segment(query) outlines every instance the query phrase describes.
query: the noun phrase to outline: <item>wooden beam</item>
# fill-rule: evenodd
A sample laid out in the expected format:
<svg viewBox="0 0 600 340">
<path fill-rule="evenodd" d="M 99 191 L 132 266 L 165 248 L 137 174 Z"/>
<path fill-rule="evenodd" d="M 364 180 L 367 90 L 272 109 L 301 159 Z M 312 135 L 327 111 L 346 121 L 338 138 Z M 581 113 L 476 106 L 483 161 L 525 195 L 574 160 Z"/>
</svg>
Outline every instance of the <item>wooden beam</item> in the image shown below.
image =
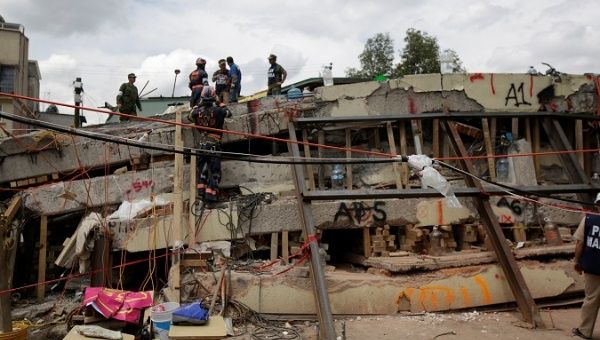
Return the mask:
<svg viewBox="0 0 600 340">
<path fill-rule="evenodd" d="M 371 256 L 371 243 L 370 230 L 368 226 L 367 227 L 363 227 L 363 254 L 365 258 L 367 258 Z"/>
<path fill-rule="evenodd" d="M 325 188 L 325 181 L 324 166 L 322 165 L 318 165 L 318 185 L 320 190 L 324 190 Z M 325 142 L 325 138 L 324 131 L 319 129 L 318 134 L 318 144 L 322 146 Z M 323 149 L 322 147 L 318 147 L 318 156 L 319 158 L 323 158 Z"/>
<path fill-rule="evenodd" d="M 194 207 L 196 196 L 197 189 L 196 188 L 196 175 L 197 157 L 193 155 L 190 157 L 189 176 L 189 186 L 188 188 L 189 192 L 188 221 L 190 240 L 190 247 L 196 243 L 196 218 L 202 218 L 202 216 L 196 217 L 191 211 Z"/>
<path fill-rule="evenodd" d="M 513 140 L 517 140 L 519 136 L 519 118 L 515 117 L 516 118 L 512 118 L 512 134 Z"/>
<path fill-rule="evenodd" d="M 38 283 L 36 291 L 37 291 L 37 301 L 42 302 L 45 297 L 45 284 L 42 283 L 46 281 L 46 266 L 47 244 L 47 226 L 48 218 L 46 215 L 42 215 L 40 219 L 40 230 L 39 245 L 38 268 Z"/>
<path fill-rule="evenodd" d="M 183 215 L 183 154 L 179 153 L 175 153 L 175 169 L 173 194 L 174 198 L 173 219 L 173 239 L 177 241 L 183 241 L 182 232 L 183 223 L 182 219 Z M 174 289 L 176 302 L 180 302 L 181 295 L 180 292 L 180 254 L 173 254 L 171 258 L 172 267 L 174 267 L 172 280 L 168 284 L 172 284 Z M 182 151 L 183 149 L 181 118 L 182 110 L 177 110 L 176 113 L 175 144 L 175 149 Z M 169 240 L 167 240 L 168 245 Z"/>
<path fill-rule="evenodd" d="M 278 251 L 278 233 L 276 232 L 272 233 L 271 232 L 270 252 L 270 260 L 273 261 L 277 259 Z"/>
<path fill-rule="evenodd" d="M 351 159 L 352 157 L 352 153 L 350 149 L 352 147 L 351 130 L 352 129 L 346 127 L 345 132 L 346 154 L 346 159 Z M 352 190 L 353 186 L 352 164 L 346 164 L 346 175 L 345 179 L 346 183 L 346 189 L 348 190 Z"/>
<path fill-rule="evenodd" d="M 526 118 L 525 121 L 525 137 L 527 141 L 531 146 L 532 143 L 532 137 L 531 126 L 531 122 L 530 118 Z"/>
<path fill-rule="evenodd" d="M 404 121 L 399 121 L 399 126 L 400 150 L 402 155 L 408 155 L 407 145 L 406 128 Z M 409 172 L 408 164 L 406 162 L 402 162 L 402 176 L 401 178 L 404 188 L 408 188 Z"/>
<path fill-rule="evenodd" d="M 488 167 L 489 175 L 491 180 L 494 181 L 496 180 L 495 163 L 493 144 L 491 139 L 488 122 L 488 118 L 482 118 L 482 127 L 484 138 L 484 142 L 486 150 Z"/>
<path fill-rule="evenodd" d="M 580 150 L 584 149 L 583 130 L 583 120 L 579 119 L 575 121 L 575 146 L 576 150 Z M 576 155 L 579 162 L 582 168 L 584 167 L 584 153 L 579 151 Z"/>
<path fill-rule="evenodd" d="M 437 119 L 433 119 L 432 125 L 433 124 L 432 130 L 433 132 L 432 141 L 432 149 L 434 158 L 436 158 L 440 157 L 440 145 L 439 124 L 439 119 L 435 118 Z"/>
<path fill-rule="evenodd" d="M 533 146 L 532 144 L 533 153 L 535 154 L 539 153 L 541 149 L 540 126 L 539 120 L 537 118 L 533 119 Z M 534 162 L 535 168 L 536 178 L 541 178 L 541 167 L 539 158 L 536 154 L 534 157 Z"/>
<path fill-rule="evenodd" d="M 287 231 L 282 231 L 282 246 L 281 244 L 282 252 L 282 256 L 283 260 L 286 264 L 289 263 L 289 232 Z"/>
<path fill-rule="evenodd" d="M 386 125 L 387 134 L 388 138 L 388 142 L 390 149 L 390 151 L 391 155 L 396 156 L 397 154 L 395 141 L 391 122 L 387 122 Z M 398 189 L 402 189 L 403 188 L 401 176 L 401 172 L 399 164 L 395 162 L 391 165 L 393 165 L 393 169 L 395 177 L 396 184 L 396 188 Z"/>
<path fill-rule="evenodd" d="M 309 182 L 308 182 L 310 190 L 314 190 L 316 187 L 315 179 L 314 174 L 314 170 L 312 164 L 306 164 L 307 177 L 308 177 Z M 304 151 L 304 155 L 307 160 L 311 158 L 311 154 L 310 147 L 307 143 L 303 145 Z M 302 134 L 303 142 L 308 142 L 308 133 L 307 129 L 303 129 Z"/>
<path fill-rule="evenodd" d="M 507 243 L 501 227 L 488 199 L 481 197 L 474 197 L 472 203 L 476 206 L 485 227 L 487 235 L 490 240 L 496 254 L 498 262 L 502 269 L 517 303 L 519 309 L 524 320 L 536 327 L 545 327 L 540 314 L 513 254 Z M 456 154 L 462 157 L 467 156 L 467 151 L 452 121 L 444 121 L 444 126 L 446 133 L 452 136 L 451 141 Z M 485 192 L 481 183 L 470 176 L 465 176 L 465 181 L 468 186 L 476 188 L 482 193 Z M 459 161 L 463 169 L 470 173 L 475 173 L 474 167 L 471 161 L 463 158 Z"/>
</svg>

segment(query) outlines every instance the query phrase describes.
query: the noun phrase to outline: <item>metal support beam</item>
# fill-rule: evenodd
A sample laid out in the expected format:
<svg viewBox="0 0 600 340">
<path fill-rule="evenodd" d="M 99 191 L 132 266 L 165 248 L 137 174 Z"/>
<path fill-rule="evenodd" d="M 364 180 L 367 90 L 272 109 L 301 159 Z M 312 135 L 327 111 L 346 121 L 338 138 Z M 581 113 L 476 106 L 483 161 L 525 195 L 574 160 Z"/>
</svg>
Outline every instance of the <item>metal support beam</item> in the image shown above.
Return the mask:
<svg viewBox="0 0 600 340">
<path fill-rule="evenodd" d="M 443 197 L 438 191 L 429 188 L 427 189 L 406 189 L 402 190 L 390 189 L 335 190 L 324 190 L 304 191 L 303 198 L 311 200 L 334 200 L 353 199 L 358 200 L 377 199 L 396 198 L 403 199 L 408 198 Z M 520 190 L 533 194 L 587 193 L 594 193 L 599 190 L 590 184 L 566 184 L 564 185 L 524 186 L 519 187 Z M 469 187 L 453 187 L 454 194 L 459 197 L 471 197 L 480 195 L 480 189 Z M 487 194 L 494 195 L 505 195 L 507 191 L 496 186 L 487 186 L 483 188 Z"/>
<path fill-rule="evenodd" d="M 547 118 L 542 120 L 542 125 L 553 149 L 557 151 L 572 151 L 573 149 L 567 137 L 558 120 L 549 118 Z M 559 154 L 562 163 L 566 170 L 570 180 L 573 183 L 578 183 L 589 184 L 590 180 L 586 174 L 578 159 L 577 154 L 571 152 L 569 153 L 563 153 Z M 587 202 L 592 202 L 592 195 L 585 193 L 578 193 L 578 199 Z"/>
<path fill-rule="evenodd" d="M 477 209 L 485 227 L 488 236 L 494 249 L 497 259 L 505 275 L 523 318 L 527 322 L 536 327 L 545 327 L 540 314 L 522 274 L 511 251 L 508 247 L 505 237 L 489 202 L 487 195 L 484 195 L 485 191 L 481 183 L 470 176 L 465 176 L 465 180 L 469 186 L 476 188 L 483 194 L 479 197 L 474 197 L 473 201 Z M 475 173 L 475 170 L 470 160 L 463 158 L 468 155 L 466 149 L 457 131 L 453 122 L 448 121 L 444 121 L 444 128 L 446 132 L 450 137 L 452 146 L 456 154 L 461 157 L 460 162 L 463 169 L 470 173 Z"/>
<path fill-rule="evenodd" d="M 310 260 L 309 264 L 312 275 L 311 278 L 319 320 L 320 330 L 319 339 L 326 340 L 335 340 L 336 338 L 334 321 L 332 315 L 324 272 L 320 259 L 318 243 L 314 242 L 309 242 Z M 297 201 L 299 205 L 300 215 L 302 219 L 303 232 L 307 240 L 316 232 L 314 220 L 309 201 L 304 200 L 303 193 L 307 192 L 305 182 L 304 169 L 301 164 L 294 164 L 292 168 L 295 179 Z M 288 147 L 294 158 L 295 159 L 300 159 L 300 155 L 296 134 L 295 127 L 293 122 L 289 122 L 288 126 L 290 138 L 293 143 L 288 143 Z"/>
</svg>

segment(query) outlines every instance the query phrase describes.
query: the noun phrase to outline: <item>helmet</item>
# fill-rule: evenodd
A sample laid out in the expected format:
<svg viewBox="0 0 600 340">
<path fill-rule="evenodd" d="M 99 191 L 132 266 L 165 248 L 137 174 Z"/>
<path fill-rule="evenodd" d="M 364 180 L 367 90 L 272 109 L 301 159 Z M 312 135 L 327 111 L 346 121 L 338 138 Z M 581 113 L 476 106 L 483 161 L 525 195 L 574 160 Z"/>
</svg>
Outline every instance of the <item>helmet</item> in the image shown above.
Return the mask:
<svg viewBox="0 0 600 340">
<path fill-rule="evenodd" d="M 197 57 L 196 64 L 197 65 L 204 65 L 206 64 L 206 60 L 200 57 L 198 59 Z"/>
<path fill-rule="evenodd" d="M 205 106 L 212 106 L 216 101 L 216 92 L 214 87 L 212 86 L 207 86 L 205 85 L 202 90 L 201 94 L 200 95 L 200 105 Z"/>
</svg>

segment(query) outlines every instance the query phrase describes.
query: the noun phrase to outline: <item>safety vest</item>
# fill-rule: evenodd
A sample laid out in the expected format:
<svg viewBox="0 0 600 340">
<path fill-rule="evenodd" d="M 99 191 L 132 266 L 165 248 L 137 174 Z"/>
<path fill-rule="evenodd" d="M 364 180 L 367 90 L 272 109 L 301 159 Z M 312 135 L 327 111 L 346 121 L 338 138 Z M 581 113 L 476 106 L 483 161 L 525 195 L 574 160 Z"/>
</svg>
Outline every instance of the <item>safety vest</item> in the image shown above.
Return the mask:
<svg viewBox="0 0 600 340">
<path fill-rule="evenodd" d="M 586 217 L 584 228 L 584 248 L 582 256 L 580 260 L 580 264 L 582 267 L 584 272 L 589 274 L 600 275 L 600 216 L 588 214 Z"/>
<path fill-rule="evenodd" d="M 205 70 L 198 68 L 196 70 L 192 71 L 189 77 L 190 79 L 190 85 L 192 89 L 197 88 L 201 88 L 203 85 L 204 80 L 208 79 L 208 75 Z"/>
</svg>

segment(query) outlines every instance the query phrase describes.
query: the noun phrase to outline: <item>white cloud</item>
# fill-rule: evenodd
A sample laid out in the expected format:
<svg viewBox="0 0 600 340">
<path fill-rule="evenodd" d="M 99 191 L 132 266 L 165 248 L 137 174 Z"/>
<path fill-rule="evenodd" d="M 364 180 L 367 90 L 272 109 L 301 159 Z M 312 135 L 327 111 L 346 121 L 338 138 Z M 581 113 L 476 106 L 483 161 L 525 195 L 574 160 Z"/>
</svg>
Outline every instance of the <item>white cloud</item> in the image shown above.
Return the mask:
<svg viewBox="0 0 600 340">
<path fill-rule="evenodd" d="M 2 14 L 7 21 L 22 23 L 30 40 L 30 59 L 40 60 L 43 93 L 50 92 L 52 98 L 72 102 L 71 81 L 78 76 L 83 78 L 87 105 L 100 106 L 104 101 L 113 102 L 118 87 L 130 72 L 138 73 L 138 87 L 149 81 L 148 89 L 158 88 L 152 95 L 170 96 L 173 88 L 174 69 L 180 69 L 175 95 L 187 95 L 187 75 L 193 70 L 195 58 L 202 56 L 208 60 L 207 71 L 213 73 L 218 59 L 233 56 L 243 72 L 242 94 L 250 94 L 266 87 L 267 55 L 277 53 L 279 63 L 287 69 L 290 83 L 318 75 L 323 65 L 333 62 L 334 76 L 342 76 L 345 68 L 358 66 L 358 55 L 362 50 L 366 39 L 379 32 L 389 32 L 395 42 L 396 58 L 403 46 L 405 31 L 412 27 L 436 36 L 441 47 L 456 49 L 469 72 L 524 72 L 531 64 L 542 70 L 540 62 L 545 60 L 561 71 L 570 73 L 600 72 L 600 44 L 600 24 L 595 17 L 600 11 L 600 3 L 581 0 L 537 0 L 533 1 L 501 0 L 482 1 L 470 0 L 443 1 L 421 0 L 364 2 L 356 0 L 308 0 L 292 3 L 269 0 L 259 1 L 242 0 L 229 4 L 214 0 L 197 1 L 187 0 L 133 0 L 81 1 L 3 0 Z"/>
</svg>

